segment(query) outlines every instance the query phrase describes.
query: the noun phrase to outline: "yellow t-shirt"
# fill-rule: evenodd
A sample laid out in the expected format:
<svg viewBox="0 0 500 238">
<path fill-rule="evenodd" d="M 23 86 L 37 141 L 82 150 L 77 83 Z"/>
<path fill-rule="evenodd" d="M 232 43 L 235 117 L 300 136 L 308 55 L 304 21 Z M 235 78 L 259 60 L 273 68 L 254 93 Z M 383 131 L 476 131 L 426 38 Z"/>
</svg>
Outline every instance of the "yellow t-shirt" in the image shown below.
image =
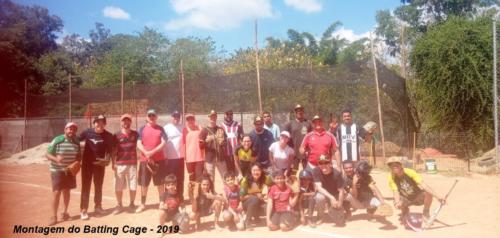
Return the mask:
<svg viewBox="0 0 500 238">
<path fill-rule="evenodd" d="M 409 177 L 404 176 L 400 181 L 400 185 L 399 189 L 398 186 L 394 180 L 394 177 L 392 173 L 389 175 L 388 179 L 389 183 L 389 187 L 394 191 L 399 191 L 402 195 L 407 196 L 411 196 L 415 194 L 416 192 L 420 190 L 420 188 L 416 187 L 415 188 L 411 182 L 412 181 L 408 181 L 408 178 L 414 181 L 416 185 L 420 185 L 422 181 L 422 179 L 421 175 L 416 172 L 415 170 L 407 168 L 404 168 L 404 174 L 408 176 Z"/>
<path fill-rule="evenodd" d="M 238 157 L 240 161 L 250 162 L 254 162 L 255 161 L 255 157 L 253 155 L 252 150 L 250 147 L 246 152 L 243 147 L 241 147 L 237 149 L 236 154 Z"/>
</svg>

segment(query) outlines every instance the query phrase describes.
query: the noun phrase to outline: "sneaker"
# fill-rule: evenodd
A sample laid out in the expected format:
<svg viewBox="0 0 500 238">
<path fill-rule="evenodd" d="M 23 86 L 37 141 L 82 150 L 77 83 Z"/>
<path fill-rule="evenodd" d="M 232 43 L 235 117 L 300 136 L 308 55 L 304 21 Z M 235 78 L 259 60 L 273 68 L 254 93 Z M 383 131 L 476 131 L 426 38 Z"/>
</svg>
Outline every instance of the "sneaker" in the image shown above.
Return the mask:
<svg viewBox="0 0 500 238">
<path fill-rule="evenodd" d="M 81 212 L 80 216 L 81 220 L 89 220 L 89 216 L 87 212 Z"/>
<path fill-rule="evenodd" d="M 316 228 L 317 225 L 316 222 L 315 223 L 312 219 L 308 219 L 308 223 L 309 227 L 314 228 Z"/>
<path fill-rule="evenodd" d="M 56 224 L 57 222 L 57 217 L 53 216 L 54 217 L 50 217 L 48 224 L 48 226 L 52 226 Z"/>
<path fill-rule="evenodd" d="M 61 216 L 62 220 L 66 221 L 70 219 L 70 215 L 67 213 L 61 213 Z"/>
<path fill-rule="evenodd" d="M 146 205 L 143 204 L 139 205 L 137 209 L 135 211 L 136 213 L 140 213 L 144 211 L 145 210 L 145 206 Z"/>
<path fill-rule="evenodd" d="M 119 214 L 123 211 L 123 207 L 119 205 L 118 206 L 117 205 L 115 209 L 114 209 L 112 214 L 114 215 L 118 215 Z"/>
<path fill-rule="evenodd" d="M 377 207 L 373 214 L 374 216 L 389 217 L 393 215 L 393 211 L 390 205 L 384 203 Z"/>
<path fill-rule="evenodd" d="M 97 206 L 94 210 L 94 213 L 98 215 L 103 215 L 104 214 L 104 210 L 102 208 L 98 207 Z"/>
</svg>

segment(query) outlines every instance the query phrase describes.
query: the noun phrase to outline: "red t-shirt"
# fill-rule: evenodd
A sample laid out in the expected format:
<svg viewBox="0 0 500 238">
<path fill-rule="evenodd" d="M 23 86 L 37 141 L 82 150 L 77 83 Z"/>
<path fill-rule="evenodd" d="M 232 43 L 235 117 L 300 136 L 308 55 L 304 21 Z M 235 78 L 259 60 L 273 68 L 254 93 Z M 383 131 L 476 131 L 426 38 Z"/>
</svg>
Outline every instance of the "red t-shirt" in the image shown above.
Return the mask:
<svg viewBox="0 0 500 238">
<path fill-rule="evenodd" d="M 316 166 L 318 165 L 318 160 L 319 156 L 323 154 L 329 157 L 332 149 L 335 151 L 337 146 L 335 137 L 330 132 L 324 131 L 321 132 L 313 131 L 305 135 L 302 145 L 309 151 L 308 162 Z"/>
<path fill-rule="evenodd" d="M 269 191 L 268 196 L 269 198 L 273 200 L 273 211 L 278 212 L 282 212 L 291 210 L 290 206 L 289 201 L 292 196 L 292 191 L 289 187 L 285 185 L 285 188 L 282 189 L 277 186 L 279 185 L 273 185 Z"/>
<path fill-rule="evenodd" d="M 146 125 L 140 128 L 138 132 L 139 136 L 139 139 L 142 143 L 144 149 L 148 150 L 152 150 L 158 146 L 161 142 L 162 137 L 167 142 L 167 136 L 162 126 L 157 125 L 151 126 L 150 124 L 146 124 Z M 163 151 L 164 150 L 160 150 L 152 156 L 153 161 L 157 161 L 164 160 L 165 158 Z M 141 152 L 140 161 L 144 162 L 148 160 Z"/>
</svg>

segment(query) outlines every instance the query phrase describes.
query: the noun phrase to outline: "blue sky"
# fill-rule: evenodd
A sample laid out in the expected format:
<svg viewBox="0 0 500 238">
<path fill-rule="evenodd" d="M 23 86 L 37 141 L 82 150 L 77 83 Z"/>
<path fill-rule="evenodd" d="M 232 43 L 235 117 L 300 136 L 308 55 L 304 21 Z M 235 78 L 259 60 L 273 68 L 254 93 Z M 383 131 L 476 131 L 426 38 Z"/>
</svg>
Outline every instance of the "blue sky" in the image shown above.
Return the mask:
<svg viewBox="0 0 500 238">
<path fill-rule="evenodd" d="M 48 8 L 50 13 L 59 16 L 64 22 L 64 34 L 76 33 L 86 38 L 96 22 L 101 22 L 110 29 L 112 34 L 121 33 L 133 34 L 139 32 L 145 26 L 157 29 L 171 39 L 188 36 L 205 37 L 212 37 L 219 47 L 223 47 L 226 51 L 231 52 L 239 48 L 253 47 L 253 35 L 254 19 L 258 18 L 259 26 L 259 45 L 263 44 L 266 37 L 271 36 L 279 38 L 286 38 L 286 31 L 290 28 L 311 33 L 319 38 L 327 27 L 336 20 L 343 22 L 343 28 L 335 33 L 344 37 L 349 40 L 354 40 L 372 30 L 375 25 L 375 15 L 377 10 L 393 9 L 402 3 L 398 0 L 121 0 L 69 0 L 13 0 L 19 3 L 29 5 L 36 4 Z"/>
</svg>

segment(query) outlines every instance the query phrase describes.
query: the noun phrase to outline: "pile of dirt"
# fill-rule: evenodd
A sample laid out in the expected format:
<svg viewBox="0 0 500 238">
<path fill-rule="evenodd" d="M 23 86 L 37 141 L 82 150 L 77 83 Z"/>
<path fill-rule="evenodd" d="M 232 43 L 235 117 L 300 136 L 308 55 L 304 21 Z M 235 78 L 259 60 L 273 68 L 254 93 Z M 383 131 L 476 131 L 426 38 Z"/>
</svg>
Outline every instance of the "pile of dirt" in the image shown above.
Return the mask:
<svg viewBox="0 0 500 238">
<path fill-rule="evenodd" d="M 11 153 L 4 151 L 0 150 L 0 159 L 3 159 L 11 157 Z"/>
<path fill-rule="evenodd" d="M 453 154 L 446 154 L 434 148 L 427 147 L 429 148 L 419 149 L 418 148 L 417 154 L 421 154 L 421 157 L 436 158 L 457 158 L 457 155 Z"/>
<path fill-rule="evenodd" d="M 46 164 L 49 162 L 48 161 L 45 157 L 46 151 L 47 153 L 47 148 L 50 143 L 42 143 L 42 144 L 16 154 L 12 155 L 8 158 L 0 160 L 0 163 L 15 164 Z"/>
</svg>

